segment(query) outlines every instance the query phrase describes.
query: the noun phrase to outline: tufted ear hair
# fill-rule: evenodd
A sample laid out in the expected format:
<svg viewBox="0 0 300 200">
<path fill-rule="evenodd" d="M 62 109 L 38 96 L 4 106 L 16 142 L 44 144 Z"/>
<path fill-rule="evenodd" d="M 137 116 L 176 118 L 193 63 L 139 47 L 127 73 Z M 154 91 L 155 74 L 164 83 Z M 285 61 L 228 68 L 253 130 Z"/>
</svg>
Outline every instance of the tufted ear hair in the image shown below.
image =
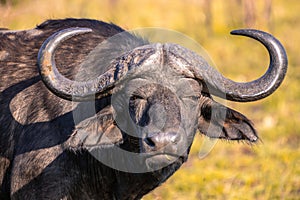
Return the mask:
<svg viewBox="0 0 300 200">
<path fill-rule="evenodd" d="M 76 126 L 74 131 L 70 139 L 70 147 L 74 150 L 84 148 L 82 149 L 93 148 L 102 148 L 113 145 L 123 143 L 123 138 L 121 130 L 117 126 L 114 121 L 113 110 L 111 106 L 107 106 L 95 115 L 81 122 Z"/>
<path fill-rule="evenodd" d="M 226 107 L 214 101 L 211 97 L 203 96 L 200 107 L 201 111 L 201 114 L 198 120 L 198 128 L 201 133 L 209 137 L 213 138 L 217 138 L 231 140 L 244 140 L 252 142 L 256 142 L 258 139 L 257 133 L 253 126 L 253 123 L 242 114 L 236 111 Z"/>
</svg>

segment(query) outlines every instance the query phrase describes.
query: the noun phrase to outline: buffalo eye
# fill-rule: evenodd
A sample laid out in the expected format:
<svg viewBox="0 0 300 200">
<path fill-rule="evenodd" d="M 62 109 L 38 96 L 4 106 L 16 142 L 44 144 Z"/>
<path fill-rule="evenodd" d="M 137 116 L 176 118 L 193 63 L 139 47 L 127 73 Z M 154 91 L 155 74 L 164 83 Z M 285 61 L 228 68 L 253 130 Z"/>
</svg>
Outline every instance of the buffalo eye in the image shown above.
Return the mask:
<svg viewBox="0 0 300 200">
<path fill-rule="evenodd" d="M 190 96 L 184 97 L 190 99 L 194 101 L 198 101 L 200 98 L 200 96 L 198 96 L 192 95 L 194 96 Z"/>
<path fill-rule="evenodd" d="M 130 96 L 129 101 L 129 109 L 131 117 L 131 119 L 133 119 L 135 123 L 137 123 L 141 126 L 145 126 L 148 122 L 149 120 L 147 115 L 146 114 L 148 110 L 148 104 L 147 99 L 143 96 L 135 94 L 134 94 Z"/>
</svg>

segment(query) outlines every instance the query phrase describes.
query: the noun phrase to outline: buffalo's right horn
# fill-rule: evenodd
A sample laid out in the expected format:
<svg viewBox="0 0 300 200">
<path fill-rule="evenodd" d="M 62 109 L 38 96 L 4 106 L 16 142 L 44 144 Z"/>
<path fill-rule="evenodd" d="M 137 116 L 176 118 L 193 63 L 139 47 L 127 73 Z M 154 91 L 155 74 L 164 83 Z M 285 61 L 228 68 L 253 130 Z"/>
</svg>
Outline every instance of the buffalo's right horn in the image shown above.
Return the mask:
<svg viewBox="0 0 300 200">
<path fill-rule="evenodd" d="M 38 55 L 38 69 L 43 81 L 50 91 L 62 98 L 72 101 L 86 101 L 95 99 L 99 95 L 105 95 L 105 91 L 109 90 L 114 84 L 116 77 L 115 71 L 119 69 L 113 67 L 103 74 L 92 80 L 80 82 L 71 80 L 63 76 L 58 70 L 55 64 L 54 57 L 55 51 L 58 45 L 58 44 L 71 37 L 80 34 L 88 33 L 92 31 L 91 29 L 87 28 L 68 28 L 70 29 L 65 29 L 58 32 L 49 37 L 43 44 L 40 49 Z M 122 70 L 117 71 L 122 73 Z"/>
<path fill-rule="evenodd" d="M 68 28 L 55 33 L 46 40 L 41 47 L 38 54 L 38 69 L 43 81 L 50 91 L 51 91 L 56 95 L 64 99 L 72 101 L 88 101 L 100 98 L 110 93 L 116 82 L 122 78 L 127 72 L 136 67 L 154 53 L 161 49 L 162 45 L 160 44 L 146 45 L 139 49 L 135 49 L 135 51 L 121 52 L 124 53 L 114 60 L 111 61 L 107 71 L 106 72 L 91 80 L 85 81 L 76 81 L 68 79 L 59 72 L 56 66 L 54 57 L 57 46 L 62 42 L 73 36 L 91 32 L 92 30 L 88 28 Z"/>
</svg>

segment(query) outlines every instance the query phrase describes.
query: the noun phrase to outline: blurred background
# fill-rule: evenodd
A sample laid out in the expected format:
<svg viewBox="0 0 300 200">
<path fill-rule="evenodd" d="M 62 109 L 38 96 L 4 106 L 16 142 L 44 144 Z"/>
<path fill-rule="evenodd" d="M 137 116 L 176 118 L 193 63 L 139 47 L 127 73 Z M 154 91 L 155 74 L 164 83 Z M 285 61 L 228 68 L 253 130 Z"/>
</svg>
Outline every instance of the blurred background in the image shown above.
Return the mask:
<svg viewBox="0 0 300 200">
<path fill-rule="evenodd" d="M 125 29 L 134 29 L 144 27 L 158 27 L 171 29 L 182 33 L 194 39 L 205 48 L 219 70 L 226 76 L 237 81 L 251 81 L 264 73 L 269 62 L 267 51 L 258 43 L 249 39 L 229 35 L 230 30 L 247 27 L 259 29 L 270 32 L 280 40 L 286 48 L 289 59 L 289 67 L 287 76 L 281 87 L 271 96 L 258 102 L 244 103 L 228 103 L 227 105 L 243 113 L 253 120 L 262 141 L 255 145 L 250 145 L 240 142 L 219 141 L 209 155 L 202 159 L 198 156 L 204 137 L 197 133 L 188 162 L 164 184 L 142 199 L 148 200 L 153 199 L 159 200 L 164 199 L 258 199 L 300 199 L 300 76 L 300 5 L 298 0 L 196 0 L 100 0 L 0 0 L 0 27 L 17 30 L 33 28 L 47 19 L 52 19 L 73 17 L 80 18 L 91 18 L 115 23 Z"/>
</svg>

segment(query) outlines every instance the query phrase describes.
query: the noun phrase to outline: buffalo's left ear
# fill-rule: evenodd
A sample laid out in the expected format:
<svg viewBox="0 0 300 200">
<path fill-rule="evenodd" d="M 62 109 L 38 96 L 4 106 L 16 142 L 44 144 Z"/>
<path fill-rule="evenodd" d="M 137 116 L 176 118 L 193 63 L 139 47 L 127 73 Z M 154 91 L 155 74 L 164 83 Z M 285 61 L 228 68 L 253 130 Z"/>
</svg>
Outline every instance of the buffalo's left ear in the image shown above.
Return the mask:
<svg viewBox="0 0 300 200">
<path fill-rule="evenodd" d="M 114 121 L 112 107 L 108 106 L 100 111 L 96 115 L 85 120 L 79 123 L 76 127 L 70 139 L 70 144 L 71 148 L 85 148 L 104 147 L 122 143 L 123 142 L 123 138 L 121 130 L 117 126 Z"/>
<path fill-rule="evenodd" d="M 246 140 L 252 142 L 257 142 L 258 138 L 256 131 L 253 126 L 252 122 L 243 115 L 236 111 L 226 107 L 216 102 L 210 97 L 204 97 L 201 101 L 200 110 L 201 108 L 201 114 L 198 121 L 198 128 L 201 133 L 209 137 L 214 138 L 218 138 L 232 140 Z"/>
</svg>

